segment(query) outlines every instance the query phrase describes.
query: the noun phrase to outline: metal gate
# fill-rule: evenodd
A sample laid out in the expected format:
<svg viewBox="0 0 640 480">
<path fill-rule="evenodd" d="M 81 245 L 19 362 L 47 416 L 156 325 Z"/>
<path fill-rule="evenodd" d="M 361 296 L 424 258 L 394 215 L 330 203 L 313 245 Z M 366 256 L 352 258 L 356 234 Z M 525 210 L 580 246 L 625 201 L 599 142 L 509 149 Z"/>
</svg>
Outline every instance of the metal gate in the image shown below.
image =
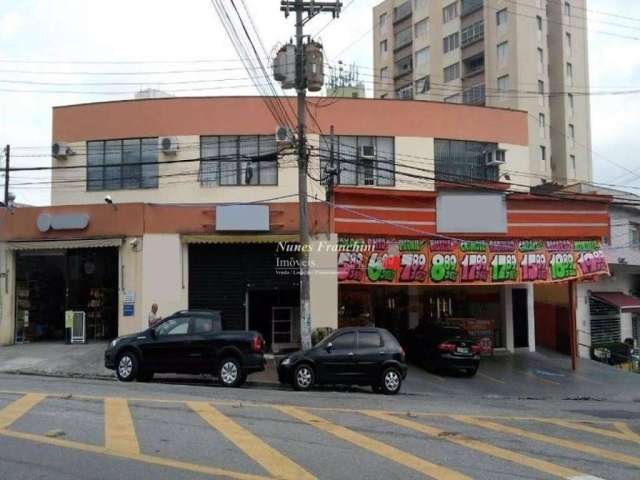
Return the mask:
<svg viewBox="0 0 640 480">
<path fill-rule="evenodd" d="M 596 346 L 609 343 L 620 342 L 621 338 L 620 312 L 618 308 L 605 303 L 593 297 L 590 297 L 591 338 L 591 345 Z"/>
</svg>

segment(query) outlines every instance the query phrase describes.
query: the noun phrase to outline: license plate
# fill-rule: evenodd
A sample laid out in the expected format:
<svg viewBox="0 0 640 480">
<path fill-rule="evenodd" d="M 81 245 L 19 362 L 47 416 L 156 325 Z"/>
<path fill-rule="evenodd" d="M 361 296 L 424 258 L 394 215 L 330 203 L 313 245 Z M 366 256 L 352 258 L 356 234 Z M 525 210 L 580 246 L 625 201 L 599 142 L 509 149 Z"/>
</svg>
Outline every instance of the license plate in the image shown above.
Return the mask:
<svg viewBox="0 0 640 480">
<path fill-rule="evenodd" d="M 456 350 L 457 354 L 458 353 L 468 354 L 469 352 L 469 348 L 463 347 L 457 347 Z"/>
</svg>

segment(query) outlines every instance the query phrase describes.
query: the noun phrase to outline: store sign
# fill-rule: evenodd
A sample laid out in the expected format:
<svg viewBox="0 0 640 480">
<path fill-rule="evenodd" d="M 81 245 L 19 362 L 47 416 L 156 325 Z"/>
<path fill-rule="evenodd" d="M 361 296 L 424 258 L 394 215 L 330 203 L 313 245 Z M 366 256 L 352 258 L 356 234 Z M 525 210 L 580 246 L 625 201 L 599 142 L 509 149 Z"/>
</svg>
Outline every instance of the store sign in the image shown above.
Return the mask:
<svg viewBox="0 0 640 480">
<path fill-rule="evenodd" d="M 338 277 L 340 283 L 375 284 L 429 284 L 436 285 L 459 284 L 490 284 L 558 282 L 609 273 L 600 240 L 474 240 L 465 241 L 445 240 L 381 239 L 363 239 L 341 238 L 339 242 Z"/>
</svg>

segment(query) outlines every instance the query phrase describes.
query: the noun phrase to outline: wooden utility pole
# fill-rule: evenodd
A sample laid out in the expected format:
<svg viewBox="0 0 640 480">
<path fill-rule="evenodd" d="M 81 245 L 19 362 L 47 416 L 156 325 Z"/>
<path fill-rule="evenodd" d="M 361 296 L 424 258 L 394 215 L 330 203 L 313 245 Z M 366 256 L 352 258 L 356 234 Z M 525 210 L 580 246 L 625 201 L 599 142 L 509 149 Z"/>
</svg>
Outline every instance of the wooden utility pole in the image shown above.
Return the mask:
<svg viewBox="0 0 640 480">
<path fill-rule="evenodd" d="M 6 145 L 5 150 L 5 172 L 4 195 L 4 201 L 5 207 L 9 207 L 9 191 L 10 169 L 10 145 Z"/>
</svg>

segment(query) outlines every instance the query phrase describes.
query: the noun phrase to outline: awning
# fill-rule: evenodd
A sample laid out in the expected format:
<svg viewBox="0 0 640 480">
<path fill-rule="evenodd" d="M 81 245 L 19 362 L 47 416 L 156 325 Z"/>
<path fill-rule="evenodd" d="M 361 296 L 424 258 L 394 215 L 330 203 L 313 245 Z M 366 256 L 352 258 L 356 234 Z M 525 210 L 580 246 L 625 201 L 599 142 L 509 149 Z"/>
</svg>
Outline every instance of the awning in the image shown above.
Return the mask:
<svg viewBox="0 0 640 480">
<path fill-rule="evenodd" d="M 104 238 L 102 239 L 70 240 L 42 241 L 8 242 L 8 249 L 15 250 L 21 251 L 26 250 L 49 250 L 70 249 L 89 248 L 112 247 L 121 247 L 123 240 L 122 238 Z"/>
<path fill-rule="evenodd" d="M 621 292 L 592 292 L 591 296 L 607 304 L 620 308 L 621 313 L 640 313 L 640 298 L 625 294 Z"/>
<path fill-rule="evenodd" d="M 232 235 L 213 234 L 209 235 L 185 235 L 181 238 L 183 243 L 192 244 L 244 244 L 267 243 L 292 242 L 299 242 L 299 235 L 276 235 L 278 234 L 264 235 L 259 234 L 253 235 Z"/>
</svg>

